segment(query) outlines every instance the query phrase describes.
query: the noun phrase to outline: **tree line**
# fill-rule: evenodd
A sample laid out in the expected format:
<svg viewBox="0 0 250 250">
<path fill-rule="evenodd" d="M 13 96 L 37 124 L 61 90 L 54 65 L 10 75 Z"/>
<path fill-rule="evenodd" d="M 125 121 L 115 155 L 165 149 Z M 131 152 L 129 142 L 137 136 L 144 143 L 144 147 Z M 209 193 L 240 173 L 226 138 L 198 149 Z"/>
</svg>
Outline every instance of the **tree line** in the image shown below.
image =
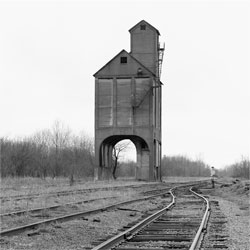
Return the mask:
<svg viewBox="0 0 250 250">
<path fill-rule="evenodd" d="M 241 160 L 233 164 L 227 166 L 223 169 L 220 172 L 221 175 L 231 177 L 237 178 L 241 178 L 250 179 L 250 162 L 248 157 L 246 157 L 242 156 Z"/>
<path fill-rule="evenodd" d="M 180 156 L 182 155 L 176 156 L 168 156 L 164 155 L 162 159 L 162 176 L 176 176 L 191 177 L 202 176 L 207 177 L 205 176 L 210 176 L 210 166 L 204 163 L 201 159 L 193 160 L 185 156 Z"/>
<path fill-rule="evenodd" d="M 13 177 L 20 177 L 27 176 L 44 178 L 49 177 L 55 178 L 61 176 L 74 178 L 74 176 L 83 177 L 94 177 L 94 140 L 83 133 L 76 135 L 62 123 L 57 120 L 50 129 L 39 131 L 29 137 L 16 139 L 0 138 L 0 168 L 2 177 L 12 176 Z M 210 166 L 206 164 L 200 159 L 193 160 L 185 156 L 180 155 L 176 156 L 168 156 L 164 155 L 162 159 L 162 176 L 210 176 Z M 134 177 L 135 173 L 136 163 L 132 161 L 123 162 L 120 153 L 129 147 L 129 142 L 122 142 L 117 144 L 113 151 L 113 171 L 112 169 L 113 178 L 120 177 Z M 250 162 L 248 157 L 242 157 L 241 161 L 228 166 L 221 170 L 217 170 L 218 176 L 240 177 L 249 179 Z"/>
<path fill-rule="evenodd" d="M 21 177 L 26 176 L 39 177 L 44 178 L 48 176 L 54 178 L 60 176 L 72 176 L 74 175 L 87 177 L 94 175 L 94 152 L 93 139 L 84 134 L 76 135 L 72 133 L 70 129 L 65 127 L 63 123 L 56 121 L 51 129 L 46 129 L 38 132 L 29 137 L 16 139 L 0 138 L 1 166 L 1 177 L 12 176 L 16 176 Z"/>
</svg>

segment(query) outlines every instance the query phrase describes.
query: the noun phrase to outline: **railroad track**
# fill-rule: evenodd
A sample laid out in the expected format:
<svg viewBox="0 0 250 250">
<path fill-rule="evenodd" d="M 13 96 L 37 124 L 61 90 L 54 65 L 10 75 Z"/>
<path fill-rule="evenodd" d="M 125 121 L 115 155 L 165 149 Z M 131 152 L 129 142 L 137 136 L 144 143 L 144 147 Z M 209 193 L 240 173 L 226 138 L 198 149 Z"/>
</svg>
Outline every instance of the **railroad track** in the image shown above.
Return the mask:
<svg viewBox="0 0 250 250">
<path fill-rule="evenodd" d="M 105 197 L 89 199 L 80 200 L 72 202 L 59 204 L 45 207 L 41 207 L 37 208 L 29 209 L 18 210 L 0 214 L 0 217 L 17 215 L 21 215 L 27 213 L 33 213 L 46 211 L 51 210 L 58 209 L 62 207 L 71 206 L 79 204 L 92 202 L 102 200 L 114 198 L 112 199 L 115 199 L 119 197 L 111 196 L 112 197 L 108 196 L 109 197 Z M 162 193 L 162 191 L 171 189 L 169 188 L 171 187 L 165 187 L 167 188 L 155 189 L 147 191 L 144 191 L 138 194 L 139 196 L 142 195 L 146 196 L 147 195 L 153 195 L 158 193 Z"/>
<path fill-rule="evenodd" d="M 118 198 L 114 196 L 109 197 L 105 197 L 89 199 L 80 200 L 72 202 L 64 203 L 61 204 L 44 207 L 39 207 L 20 210 L 18 210 L 0 214 L 0 217 L 11 216 L 16 216 L 25 214 L 38 213 L 36 212 L 44 213 L 44 211 L 53 210 L 58 209 L 63 207 L 72 206 L 79 204 L 92 202 L 102 200 L 109 199 L 113 198 L 114 199 Z M 148 195 L 146 196 L 154 195 L 158 193 L 162 193 L 164 190 L 168 190 L 171 188 L 168 186 L 164 188 L 161 186 L 160 190 L 159 188 L 146 191 L 144 191 L 138 194 L 138 196 L 144 195 L 144 196 Z M 136 187 L 138 188 L 137 184 Z M 132 188 L 134 187 L 133 185 Z"/>
<path fill-rule="evenodd" d="M 85 188 L 81 188 L 73 190 L 68 190 L 56 191 L 48 193 L 39 193 L 24 195 L 1 196 L 0 197 L 1 203 L 3 203 L 9 201 L 29 200 L 33 200 L 45 196 L 46 198 L 50 197 L 61 196 L 65 196 L 73 194 L 81 194 L 99 191 L 116 190 L 123 190 L 127 188 L 128 189 L 137 189 L 147 187 L 155 186 L 159 186 L 159 189 L 162 185 L 162 183 L 158 183 L 152 182 L 154 183 L 148 183 L 128 185 L 122 185 L 105 187 Z M 184 185 L 188 183 L 186 182 L 181 182 L 180 181 L 179 185 Z M 177 183 L 164 183 L 170 186 L 170 185 L 174 185 Z M 201 181 L 195 181 L 193 182 L 187 182 L 189 183 L 198 183 Z M 4 194 L 4 191 L 0 192 Z"/>
<path fill-rule="evenodd" d="M 129 227 L 124 228 L 124 231 L 103 242 L 97 242 L 93 250 L 109 249 L 120 250 L 134 250 L 138 249 L 143 250 L 174 249 L 188 249 L 192 250 L 197 248 L 201 243 L 205 227 L 206 229 L 210 209 L 208 200 L 190 188 L 187 192 L 187 188 L 182 186 L 171 189 L 170 193 L 172 197 L 172 201 L 169 205 L 145 218 L 141 221 Z"/>
<path fill-rule="evenodd" d="M 204 239 L 201 244 L 201 249 L 207 250 L 214 249 L 214 250 L 218 249 L 222 250 L 223 249 L 228 249 L 229 241 L 229 237 L 228 232 L 226 227 L 227 219 L 223 213 L 220 209 L 218 201 L 212 201 L 210 202 L 211 206 L 211 214 L 209 220 L 207 229 L 207 233 L 205 235 Z"/>
<path fill-rule="evenodd" d="M 164 190 L 168 189 L 166 190 L 168 191 L 161 191 L 159 194 L 159 189 L 155 190 L 156 194 L 151 195 L 149 196 L 125 201 L 111 204 L 104 206 L 100 207 L 100 208 L 82 211 L 72 212 L 71 213 L 67 211 L 67 214 L 65 214 L 65 211 L 58 211 L 60 215 L 55 216 L 52 218 L 47 219 L 32 223 L 28 223 L 25 225 L 15 227 L 8 229 L 5 225 L 5 227 L 2 225 L 3 230 L 0 232 L 0 236 L 9 236 L 20 233 L 28 229 L 33 229 L 41 225 L 44 225 L 49 224 L 55 222 L 61 222 L 71 220 L 77 218 L 81 218 L 91 214 L 95 214 L 98 213 L 103 212 L 109 209 L 113 209 L 120 206 L 146 200 L 152 199 L 168 194 L 169 188 L 164 188 Z M 35 217 L 39 218 L 46 217 L 47 212 L 48 208 L 45 209 L 43 208 L 38 211 L 34 211 L 32 212 L 36 214 L 35 215 L 31 215 L 30 211 L 27 213 L 21 211 L 19 215 L 24 214 L 28 216 Z M 6 214 L 6 216 L 2 216 L 3 218 L 9 216 L 9 214 Z M 13 217 L 14 221 L 16 221 L 15 217 L 14 219 Z M 38 212 L 38 214 L 35 213 Z M 2 222 L 3 224 L 3 219 Z"/>
<path fill-rule="evenodd" d="M 0 198 L 1 202 L 13 201 L 14 199 L 15 201 L 22 200 L 31 200 L 40 198 L 44 196 L 46 196 L 46 198 L 50 197 L 61 196 L 65 196 L 73 194 L 81 194 L 99 191 L 116 190 L 123 190 L 127 188 L 128 189 L 134 189 L 141 188 L 147 186 L 151 187 L 149 186 L 163 185 L 160 183 L 153 183 L 147 184 L 143 183 L 145 184 L 133 185 L 126 185 L 120 186 L 122 185 L 110 187 L 105 187 L 87 188 L 83 188 L 72 190 L 66 190 L 54 192 L 46 193 L 41 193 L 25 195 L 2 196 Z"/>
<path fill-rule="evenodd" d="M 107 197 L 97 198 L 91 199 L 87 199 L 74 202 L 73 202 L 57 205 L 45 207 L 43 207 L 32 209 L 20 210 L 7 213 L 0 214 L 0 217 L 13 216 L 17 216 L 30 213 L 28 214 L 39 212 L 44 213 L 45 211 L 57 209 L 68 206 L 73 206 L 78 204 L 94 202 L 94 201 L 98 201 L 108 199 L 115 199 L 118 197 L 114 196 L 111 196 Z"/>
</svg>

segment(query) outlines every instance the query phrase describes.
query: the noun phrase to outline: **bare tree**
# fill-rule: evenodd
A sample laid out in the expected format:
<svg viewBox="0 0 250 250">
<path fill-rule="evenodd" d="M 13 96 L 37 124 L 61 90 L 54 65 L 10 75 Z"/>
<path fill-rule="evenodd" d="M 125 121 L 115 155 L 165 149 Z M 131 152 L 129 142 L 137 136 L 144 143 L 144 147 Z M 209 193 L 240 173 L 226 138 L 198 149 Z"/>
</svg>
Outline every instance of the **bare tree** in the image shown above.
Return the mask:
<svg viewBox="0 0 250 250">
<path fill-rule="evenodd" d="M 93 162 L 94 152 L 93 139 L 88 136 L 84 133 L 83 132 L 79 135 L 81 136 L 71 135 L 70 138 L 67 148 L 67 159 L 65 159 L 68 163 L 68 172 L 70 181 L 70 185 L 73 185 L 74 181 L 75 181 L 74 176 L 77 175 L 77 176 L 81 175 L 86 176 L 93 175 Z"/>
<path fill-rule="evenodd" d="M 120 153 L 125 151 L 129 146 L 132 143 L 130 142 L 125 141 L 127 142 L 120 141 L 122 142 L 116 144 L 113 149 L 112 156 L 113 156 L 112 163 L 113 163 L 112 166 L 112 175 L 114 179 L 118 178 L 116 176 L 116 171 L 119 163 L 119 159 Z"/>
<path fill-rule="evenodd" d="M 13 145 L 12 141 L 6 138 L 1 138 L 0 141 L 0 163 L 1 175 L 2 177 L 9 176 L 9 175 L 14 176 L 15 174 L 15 169 L 12 161 Z"/>
<path fill-rule="evenodd" d="M 41 178 L 46 178 L 47 174 L 48 176 L 49 168 L 49 162 L 50 146 L 51 142 L 50 141 L 50 132 L 47 128 L 46 130 L 43 130 L 36 133 L 31 137 L 31 141 L 36 145 L 36 150 L 35 162 L 36 162 L 38 166 L 39 176 L 43 177 Z"/>
<path fill-rule="evenodd" d="M 88 136 L 84 133 L 82 132 L 80 137 L 81 139 L 81 143 L 80 145 L 82 149 L 83 149 L 86 156 L 86 159 L 89 163 L 92 171 L 93 171 L 94 165 L 94 142 L 93 138 L 92 138 Z"/>
<path fill-rule="evenodd" d="M 15 175 L 20 176 L 24 176 L 26 171 L 26 168 L 31 161 L 32 159 L 32 146 L 28 141 L 24 140 L 23 141 L 19 141 L 13 144 L 12 146 L 11 161 L 14 168 Z"/>
<path fill-rule="evenodd" d="M 65 127 L 65 125 L 61 122 L 57 120 L 54 124 L 50 133 L 51 141 L 53 149 L 54 147 L 55 153 L 55 158 L 54 156 L 55 162 L 53 168 L 53 175 L 52 177 L 58 176 L 60 173 L 60 169 L 63 168 L 59 165 L 63 163 L 60 160 L 60 154 L 62 149 L 66 147 L 68 142 L 69 142 L 69 138 L 71 133 L 70 129 Z"/>
</svg>

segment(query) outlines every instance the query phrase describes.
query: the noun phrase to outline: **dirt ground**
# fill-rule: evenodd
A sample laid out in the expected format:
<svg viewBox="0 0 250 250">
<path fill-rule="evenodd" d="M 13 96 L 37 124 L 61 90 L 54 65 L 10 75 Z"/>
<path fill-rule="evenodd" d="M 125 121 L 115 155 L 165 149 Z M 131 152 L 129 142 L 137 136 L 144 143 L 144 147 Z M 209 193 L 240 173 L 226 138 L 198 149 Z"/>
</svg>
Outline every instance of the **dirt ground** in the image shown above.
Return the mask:
<svg viewBox="0 0 250 250">
<path fill-rule="evenodd" d="M 243 180 L 229 179 L 218 179 L 216 182 L 215 188 L 203 192 L 209 195 L 209 200 L 215 200 L 219 201 L 219 205 L 221 210 L 227 218 L 227 222 L 226 227 L 228 231 L 229 237 L 229 250 L 246 250 L 250 249 L 250 208 L 249 193 L 250 181 Z"/>
</svg>

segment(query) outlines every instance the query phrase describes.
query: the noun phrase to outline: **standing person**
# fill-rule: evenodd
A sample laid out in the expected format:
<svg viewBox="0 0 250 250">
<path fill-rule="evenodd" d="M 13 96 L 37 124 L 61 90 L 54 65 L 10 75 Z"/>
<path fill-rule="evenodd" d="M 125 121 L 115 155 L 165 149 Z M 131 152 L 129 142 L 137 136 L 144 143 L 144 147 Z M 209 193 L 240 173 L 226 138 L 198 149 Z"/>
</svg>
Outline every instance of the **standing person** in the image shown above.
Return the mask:
<svg viewBox="0 0 250 250">
<path fill-rule="evenodd" d="M 214 188 L 215 187 L 214 182 L 215 172 L 216 174 L 215 169 L 212 165 L 211 170 L 211 178 L 212 188 Z"/>
</svg>

